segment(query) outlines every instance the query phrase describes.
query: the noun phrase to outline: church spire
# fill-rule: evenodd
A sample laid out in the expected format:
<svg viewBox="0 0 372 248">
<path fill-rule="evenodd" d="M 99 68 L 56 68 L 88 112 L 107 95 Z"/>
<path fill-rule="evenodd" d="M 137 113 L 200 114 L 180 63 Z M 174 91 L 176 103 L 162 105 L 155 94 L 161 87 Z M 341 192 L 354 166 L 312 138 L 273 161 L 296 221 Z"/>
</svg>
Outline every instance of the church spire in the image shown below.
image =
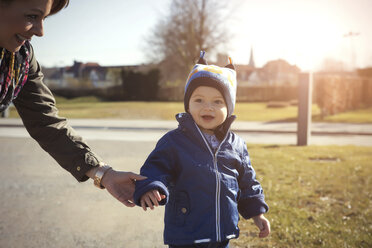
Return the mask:
<svg viewBox="0 0 372 248">
<path fill-rule="evenodd" d="M 255 65 L 253 53 L 253 46 L 251 46 L 250 58 L 249 62 L 249 66 L 253 67 L 254 69 L 255 67 Z"/>
</svg>

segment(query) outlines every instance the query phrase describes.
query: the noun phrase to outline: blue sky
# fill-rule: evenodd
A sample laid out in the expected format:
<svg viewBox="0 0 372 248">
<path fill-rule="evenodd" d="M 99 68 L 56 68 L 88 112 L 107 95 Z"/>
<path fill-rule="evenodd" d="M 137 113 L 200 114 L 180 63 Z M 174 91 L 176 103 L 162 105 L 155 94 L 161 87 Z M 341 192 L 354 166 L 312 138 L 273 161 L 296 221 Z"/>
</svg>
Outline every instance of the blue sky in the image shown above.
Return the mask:
<svg viewBox="0 0 372 248">
<path fill-rule="evenodd" d="M 230 40 L 230 44 L 223 49 L 234 59 L 235 63 L 248 63 L 251 45 L 253 46 L 256 65 L 263 66 L 267 61 L 282 58 L 304 70 L 316 69 L 322 62 L 325 57 L 344 62 L 348 66 L 354 65 L 360 67 L 372 66 L 372 33 L 370 27 L 372 23 L 372 0 L 229 0 L 235 10 L 229 21 L 228 26 L 233 34 Z M 47 19 L 45 23 L 45 36 L 41 38 L 35 37 L 32 42 L 36 51 L 36 57 L 43 66 L 53 66 L 70 65 L 75 60 L 86 62 L 97 62 L 102 65 L 132 65 L 146 62 L 145 43 L 145 38 L 159 19 L 167 13 L 171 0 L 71 0 L 70 5 L 60 13 Z M 350 39 L 342 36 L 350 31 L 360 34 Z"/>
</svg>

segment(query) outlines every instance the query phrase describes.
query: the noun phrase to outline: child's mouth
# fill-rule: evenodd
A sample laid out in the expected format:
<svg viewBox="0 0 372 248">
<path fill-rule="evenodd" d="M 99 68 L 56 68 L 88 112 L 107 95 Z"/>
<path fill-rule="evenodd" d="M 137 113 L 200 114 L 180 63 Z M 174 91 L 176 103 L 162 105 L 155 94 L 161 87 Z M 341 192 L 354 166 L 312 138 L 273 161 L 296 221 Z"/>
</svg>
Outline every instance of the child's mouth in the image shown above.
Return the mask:
<svg viewBox="0 0 372 248">
<path fill-rule="evenodd" d="M 210 115 L 202 115 L 202 119 L 205 121 L 210 121 L 214 119 L 214 117 Z"/>
</svg>

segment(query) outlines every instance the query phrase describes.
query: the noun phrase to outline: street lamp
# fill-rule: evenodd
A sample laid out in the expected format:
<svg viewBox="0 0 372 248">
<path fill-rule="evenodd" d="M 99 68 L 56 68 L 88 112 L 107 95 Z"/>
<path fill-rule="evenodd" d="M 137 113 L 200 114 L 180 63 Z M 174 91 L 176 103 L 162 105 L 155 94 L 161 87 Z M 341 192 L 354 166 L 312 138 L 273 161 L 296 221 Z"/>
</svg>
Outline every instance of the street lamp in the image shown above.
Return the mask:
<svg viewBox="0 0 372 248">
<path fill-rule="evenodd" d="M 350 31 L 350 32 L 347 33 L 342 36 L 345 38 L 350 38 L 350 42 L 351 56 L 351 62 L 352 70 L 355 69 L 355 63 L 356 57 L 354 48 L 352 40 L 352 38 L 360 35 L 359 31 L 358 33 Z"/>
</svg>

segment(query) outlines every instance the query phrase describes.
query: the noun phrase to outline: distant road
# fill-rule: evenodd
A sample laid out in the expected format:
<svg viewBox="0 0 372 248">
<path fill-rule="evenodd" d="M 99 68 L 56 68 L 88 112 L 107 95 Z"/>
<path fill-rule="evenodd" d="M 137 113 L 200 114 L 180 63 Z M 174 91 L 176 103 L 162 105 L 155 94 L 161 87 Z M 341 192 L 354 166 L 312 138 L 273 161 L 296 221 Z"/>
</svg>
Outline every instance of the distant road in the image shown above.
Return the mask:
<svg viewBox="0 0 372 248">
<path fill-rule="evenodd" d="M 111 127 L 111 128 L 95 126 L 74 126 L 77 131 L 84 139 L 89 140 L 118 141 L 138 142 L 137 141 L 155 142 L 169 130 L 174 127 L 142 127 L 138 126 L 128 127 Z M 247 143 L 260 144 L 279 144 L 296 145 L 297 139 L 295 131 L 291 130 L 281 130 L 262 129 L 247 130 L 237 129 L 236 133 L 242 137 Z M 347 145 L 368 146 L 372 146 L 372 135 L 360 133 L 354 134 L 350 132 L 341 132 L 334 129 L 334 133 L 326 132 L 319 132 L 312 135 L 310 139 L 310 144 L 315 145 Z M 29 135 L 23 126 L 0 126 L 0 137 L 13 137 L 24 138 L 29 137 Z"/>
</svg>

